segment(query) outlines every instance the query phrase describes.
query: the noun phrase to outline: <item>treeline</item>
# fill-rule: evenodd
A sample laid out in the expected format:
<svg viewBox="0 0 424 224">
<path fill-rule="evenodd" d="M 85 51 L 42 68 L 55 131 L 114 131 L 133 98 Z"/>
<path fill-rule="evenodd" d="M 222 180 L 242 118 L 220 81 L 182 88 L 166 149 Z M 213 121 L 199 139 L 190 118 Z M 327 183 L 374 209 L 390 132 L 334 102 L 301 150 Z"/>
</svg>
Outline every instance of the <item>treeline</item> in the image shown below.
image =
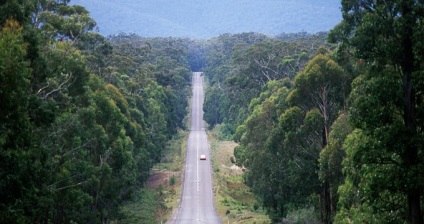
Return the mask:
<svg viewBox="0 0 424 224">
<path fill-rule="evenodd" d="M 382 3 L 373 1 L 342 1 L 343 21 L 328 34 L 306 35 L 282 35 L 278 38 L 268 38 L 257 34 L 223 35 L 211 41 L 205 71 L 209 84 L 204 105 L 205 119 L 212 128 L 216 128 L 225 136 L 230 136 L 239 143 L 234 152 L 237 164 L 246 168 L 245 181 L 262 202 L 275 222 L 289 222 L 288 217 L 296 216 L 299 223 L 423 223 L 424 165 L 424 131 L 423 59 L 424 46 L 421 39 L 424 32 L 422 4 L 415 1 L 394 1 Z"/>
<path fill-rule="evenodd" d="M 83 7 L 68 5 L 69 0 L 23 1 L 11 1 L 0 2 L 0 210 L 0 223 L 109 223 L 122 217 L 118 207 L 133 197 L 135 191 L 144 185 L 153 164 L 159 160 L 166 143 L 178 130 L 185 128 L 183 121 L 186 114 L 191 74 L 187 60 L 187 49 L 180 39 L 168 38 L 145 39 L 137 36 L 124 34 L 106 38 L 94 32 L 95 22 Z"/>
<path fill-rule="evenodd" d="M 260 96 L 267 83 L 279 80 L 287 81 L 287 85 L 305 65 L 311 57 L 321 50 L 320 47 L 327 46 L 329 49 L 334 48 L 326 43 L 326 33 L 319 33 L 314 35 L 305 33 L 289 34 L 283 34 L 275 38 L 255 33 L 245 33 L 233 35 L 222 35 L 209 41 L 209 46 L 206 51 L 206 66 L 204 70 L 207 76 L 210 85 L 205 96 L 204 118 L 211 127 L 221 123 L 220 130 L 229 135 L 236 133 L 236 128 L 244 122 L 251 112 L 249 105 L 252 99 Z"/>
</svg>

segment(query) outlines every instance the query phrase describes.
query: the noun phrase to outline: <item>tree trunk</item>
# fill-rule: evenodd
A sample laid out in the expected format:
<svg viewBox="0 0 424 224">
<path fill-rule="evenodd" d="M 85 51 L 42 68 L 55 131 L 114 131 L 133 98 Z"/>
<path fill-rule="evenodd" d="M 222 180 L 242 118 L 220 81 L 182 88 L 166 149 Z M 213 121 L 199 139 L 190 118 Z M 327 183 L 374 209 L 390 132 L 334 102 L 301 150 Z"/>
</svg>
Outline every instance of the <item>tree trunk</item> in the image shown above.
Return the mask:
<svg viewBox="0 0 424 224">
<path fill-rule="evenodd" d="M 324 224 L 330 224 L 332 223 L 331 216 L 331 202 L 330 193 L 329 180 L 325 180 L 322 185 L 321 196 L 320 194 L 321 218 L 321 222 Z M 327 145 L 328 141 L 328 129 L 326 124 L 325 123 L 323 130 L 322 136 L 323 144 L 323 148 Z"/>
<path fill-rule="evenodd" d="M 332 223 L 331 214 L 331 205 L 330 196 L 329 185 L 328 181 L 324 181 L 321 192 L 320 196 L 321 216 L 321 223 L 326 224 L 330 224 Z"/>
<path fill-rule="evenodd" d="M 422 224 L 423 222 L 421 212 L 420 203 L 421 199 L 420 201 L 421 196 L 420 191 L 412 191 L 407 194 L 408 207 L 408 217 L 409 223 L 414 224 Z"/>
<path fill-rule="evenodd" d="M 337 206 L 336 196 L 334 195 L 338 194 L 334 192 L 330 189 L 332 188 L 329 189 L 330 199 L 330 207 L 331 205 L 330 209 L 331 215 L 332 216 L 336 214 L 336 210 Z"/>
<path fill-rule="evenodd" d="M 403 25 L 403 34 L 401 37 L 402 48 L 403 52 L 401 61 L 403 80 L 404 106 L 404 122 L 408 136 L 413 139 L 417 136 L 416 103 L 416 97 L 413 86 L 412 79 L 412 75 L 415 69 L 415 60 L 413 50 L 413 45 L 414 43 L 412 39 L 414 35 L 413 29 L 416 24 L 413 11 L 414 4 L 414 0 L 405 0 L 401 2 L 401 13 L 403 20 L 402 27 Z M 406 195 L 408 207 L 408 223 L 415 224 L 422 224 L 423 222 L 421 211 L 421 188 L 414 186 L 409 186 Z M 412 141 L 407 143 L 403 158 L 407 172 L 413 171 L 419 163 L 418 159 L 418 149 L 416 143 Z M 413 178 L 420 179 L 420 174 L 413 172 Z M 405 180 L 406 182 L 413 183 L 413 181 Z"/>
</svg>

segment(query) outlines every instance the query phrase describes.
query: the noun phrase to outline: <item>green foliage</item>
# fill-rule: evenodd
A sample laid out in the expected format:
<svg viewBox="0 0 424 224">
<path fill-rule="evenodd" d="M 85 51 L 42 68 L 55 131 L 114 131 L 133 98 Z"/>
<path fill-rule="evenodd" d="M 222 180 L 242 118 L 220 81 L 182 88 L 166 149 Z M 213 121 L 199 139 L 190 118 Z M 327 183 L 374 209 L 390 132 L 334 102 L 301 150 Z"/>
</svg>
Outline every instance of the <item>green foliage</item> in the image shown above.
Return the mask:
<svg viewBox="0 0 424 224">
<path fill-rule="evenodd" d="M 376 222 L 396 222 L 423 223 L 422 208 L 423 183 L 421 177 L 424 163 L 422 148 L 422 110 L 423 106 L 422 95 L 422 65 L 423 59 L 421 55 L 423 48 L 420 37 L 423 32 L 422 21 L 422 4 L 415 1 L 392 1 L 388 3 L 368 1 L 356 1 L 346 0 L 342 2 L 343 22 L 331 32 L 333 40 L 341 42 L 345 49 L 353 49 L 357 60 L 365 65 L 361 70 L 360 76 L 355 79 L 351 96 L 351 103 L 350 116 L 353 126 L 356 130 L 351 139 L 361 138 L 362 142 L 354 144 L 351 140 L 347 146 L 346 167 L 350 168 L 346 175 L 345 188 L 340 197 L 350 198 L 347 190 L 355 180 L 362 195 L 358 196 L 361 200 L 344 204 L 344 210 L 337 216 L 339 220 L 353 220 L 362 212 L 375 215 L 366 215 Z"/>
<path fill-rule="evenodd" d="M 1 133 L 0 142 L 1 146 L 9 147 L 14 145 L 23 147 L 25 139 L 20 139 L 19 134 L 21 128 L 23 132 L 28 128 L 29 122 L 27 111 L 29 99 L 29 94 L 28 90 L 29 86 L 30 71 L 29 64 L 26 60 L 26 48 L 23 40 L 22 29 L 16 21 L 8 20 L 2 29 L 0 35 L 0 47 L 1 51 L 0 56 L 0 87 L 1 91 L 0 99 L 2 103 L 2 109 L 0 113 L 1 124 Z M 15 144 L 13 138 L 18 138 Z"/>
<path fill-rule="evenodd" d="M 382 222 L 383 218 L 397 223 L 421 214 L 418 201 L 411 198 L 419 198 L 421 182 L 415 181 L 422 166 L 421 150 L 413 147 L 421 144 L 420 124 L 414 122 L 422 116 L 421 93 L 404 91 L 408 89 L 420 89 L 422 83 L 419 78 L 421 71 L 409 62 L 413 59 L 421 60 L 418 52 L 421 46 L 415 36 L 399 34 L 398 38 L 389 35 L 387 28 L 394 24 L 407 32 L 422 33 L 420 23 L 412 30 L 397 18 L 387 20 L 384 16 L 388 8 L 371 6 L 376 14 L 363 15 L 354 11 L 346 11 L 345 20 L 330 35 L 331 40 L 344 40 L 334 52 L 321 48 L 312 51 L 308 49 L 296 54 L 281 54 L 293 45 L 306 43 L 297 36 L 282 36 L 286 42 L 279 42 L 265 38 L 252 42 L 245 36 L 224 35 L 216 40 L 222 43 L 213 47 L 207 59 L 208 65 L 205 70 L 210 85 L 205 100 L 205 119 L 212 127 L 221 123 L 234 133 L 233 138 L 241 144 L 234 149 L 237 164 L 246 167 L 245 181 L 269 210 L 271 216 L 277 220 L 287 215 L 290 207 L 294 204 L 297 208 L 306 207 L 310 203 L 320 210 L 321 222 L 327 223 L 336 220 L 340 222 Z M 367 142 L 362 145 L 348 143 L 352 130 L 360 130 L 365 137 L 358 141 Z M 283 70 L 295 67 L 290 64 L 305 60 L 304 69 Z M 365 7 L 354 1 L 345 1 L 343 5 L 347 8 L 352 6 Z M 402 47 L 407 45 L 410 36 L 417 45 L 412 49 Z M 405 3 L 400 9 L 417 11 L 414 7 Z M 275 95 L 283 86 L 289 89 L 282 95 Z M 373 27 L 376 20 L 388 27 Z M 286 77 L 286 81 L 276 85 L 273 79 L 278 80 Z M 408 201 L 415 203 L 415 207 L 405 207 Z M 271 77 L 281 71 L 287 76 Z M 357 31 L 351 38 L 348 34 L 353 30 Z M 401 189 L 400 185 L 412 188 Z M 315 55 L 310 61 L 308 55 Z M 279 63 L 274 63 L 275 57 Z M 409 55 L 409 60 L 404 59 Z"/>
<path fill-rule="evenodd" d="M 28 112 L 30 75 L 31 71 L 28 63 L 26 59 L 26 45 L 23 39 L 23 31 L 19 23 L 13 20 L 7 20 L 1 29 L 0 34 L 0 100 L 1 104 L 0 115 L 0 180 L 0 197 L 2 198 L 0 206 L 0 222 L 21 223 L 25 222 L 24 215 L 27 211 L 29 204 L 26 200 L 36 190 L 33 185 L 32 168 L 31 159 L 33 155 L 31 148 L 30 120 Z"/>
<path fill-rule="evenodd" d="M 287 217 L 283 219 L 283 223 L 290 224 L 298 224 L 305 223 L 312 224 L 316 224 L 320 223 L 316 213 L 314 210 L 314 207 L 310 207 L 308 208 L 303 208 L 295 210 L 292 210 L 288 212 Z"/>
<path fill-rule="evenodd" d="M 219 124 L 214 127 L 213 131 L 216 132 L 216 136 L 218 140 L 223 141 L 230 140 L 232 136 L 232 130 L 227 125 L 223 124 Z"/>
<path fill-rule="evenodd" d="M 176 179 L 175 175 L 172 175 L 169 181 L 169 183 L 171 186 L 175 185 L 176 181 Z"/>
<path fill-rule="evenodd" d="M 339 137 L 335 134 L 329 135 L 333 123 L 339 115 L 340 110 L 344 107 L 346 96 L 348 91 L 345 71 L 333 60 L 328 55 L 318 54 L 307 63 L 304 69 L 295 76 L 292 84 L 289 76 L 285 78 L 267 82 L 259 97 L 250 100 L 249 115 L 242 125 L 238 126 L 234 138 L 241 143 L 235 148 L 234 153 L 238 165 L 246 167 L 245 180 L 252 190 L 263 202 L 263 206 L 269 210 L 270 217 L 277 221 L 287 216 L 288 220 L 297 219 L 288 215 L 295 210 L 311 206 L 317 208 L 312 210 L 313 216 L 322 218 L 321 222 L 330 222 L 336 210 L 337 198 L 337 189 L 343 179 L 340 170 L 334 174 L 327 174 L 332 176 L 339 175 L 334 180 L 326 176 L 320 179 L 317 173 L 322 172 L 332 173 L 325 166 L 319 167 L 319 161 L 320 157 L 328 156 L 332 166 L 337 166 L 341 170 L 341 161 L 344 156 L 343 150 L 340 146 L 334 145 L 335 140 L 342 144 L 349 131 Z M 336 155 L 328 155 L 328 151 L 324 150 L 329 142 L 338 150 Z M 336 128 L 345 129 L 344 125 Z M 287 57 L 282 60 L 289 62 Z M 347 122 L 346 115 L 343 122 Z"/>
<path fill-rule="evenodd" d="M 184 42 L 178 39 L 144 39 L 136 36 L 124 35 L 109 40 L 97 34 L 88 32 L 95 26 L 87 10 L 80 6 L 68 6 L 66 1 L 48 1 L 39 1 L 33 8 L 26 8 L 27 1 L 14 2 L 1 6 L 0 10 L 7 13 L 1 14 L 0 51 L 0 138 L 1 182 L 0 223 L 104 223 L 120 217 L 119 209 L 127 201 L 133 198 L 135 192 L 144 185 L 153 164 L 159 160 L 166 143 L 183 125 L 189 92 L 190 76 Z M 6 20 L 3 16 L 15 17 L 21 24 L 13 20 Z M 10 8 L 20 4 L 21 11 Z M 32 16 L 32 21 L 25 17 L 29 11 Z M 132 40 L 134 44 L 128 44 L 128 40 Z"/>
<path fill-rule="evenodd" d="M 85 34 L 87 32 L 93 29 L 96 25 L 94 21 L 90 16 L 88 11 L 84 7 L 76 5 L 75 6 L 71 6 L 63 4 L 57 4 L 56 2 L 52 2 L 51 5 L 46 5 L 44 11 L 40 12 L 37 19 L 37 25 L 41 25 L 40 29 L 45 36 L 50 39 L 56 38 L 59 39 L 67 39 L 75 41 Z M 53 5 L 55 5 L 54 10 L 47 8 Z"/>
<path fill-rule="evenodd" d="M 348 167 L 357 173 L 359 191 L 363 192 L 363 197 L 369 198 L 367 204 L 360 201 L 357 206 L 361 207 L 363 203 L 366 208 L 379 211 L 378 214 L 383 216 L 385 220 L 389 217 L 397 222 L 401 222 L 405 217 L 405 210 L 402 205 L 404 202 L 400 194 L 406 189 L 398 185 L 410 181 L 399 177 L 400 173 L 407 174 L 414 177 L 413 170 L 408 171 L 402 164 L 402 153 L 405 149 L 405 144 L 401 138 L 403 130 L 402 123 L 402 117 L 399 116 L 400 110 L 396 105 L 399 100 L 395 97 L 400 94 L 394 92 L 389 94 L 392 97 L 387 97 L 388 94 L 371 94 L 370 90 L 377 88 L 381 91 L 387 90 L 388 91 L 397 90 L 392 88 L 397 82 L 398 76 L 393 75 L 391 80 L 389 73 L 385 73 L 385 79 L 380 79 L 375 77 L 363 76 L 355 80 L 352 95 L 352 104 L 356 106 L 351 111 L 351 118 L 355 127 L 360 129 L 351 138 L 358 136 L 362 138 L 361 144 L 354 143 L 350 140 L 346 143 L 348 152 L 345 167 Z M 378 200 L 388 193 L 390 197 L 385 196 L 387 202 Z M 395 209 L 398 213 L 387 213 L 383 211 Z M 364 98 L 362 94 L 367 94 L 369 97 Z M 349 177 L 354 173 L 346 172 Z M 348 203 L 347 208 L 353 205 Z M 366 81 L 367 77 L 371 79 Z"/>
<path fill-rule="evenodd" d="M 158 200 L 157 192 L 153 190 L 146 189 L 136 193 L 134 200 L 123 205 L 120 211 L 122 217 L 116 222 L 119 223 L 126 224 L 149 223 L 157 223 L 156 214 L 156 210 L 160 204 Z"/>
<path fill-rule="evenodd" d="M 333 214 L 332 215 L 334 218 L 334 212 L 338 210 L 339 194 L 339 187 L 343 182 L 345 180 L 345 176 L 342 172 L 343 166 L 342 162 L 346 155 L 346 150 L 343 146 L 344 142 L 348 135 L 352 132 L 352 128 L 349 122 L 347 114 L 340 114 L 336 121 L 332 124 L 331 131 L 329 135 L 329 141 L 325 148 L 321 151 L 319 161 L 319 177 L 322 182 L 327 182 L 329 185 L 330 208 Z"/>
<path fill-rule="evenodd" d="M 367 222 L 383 223 L 387 221 L 394 223 L 403 223 L 405 210 L 404 206 L 405 200 L 401 194 L 384 189 L 386 184 L 392 185 L 391 189 L 395 189 L 397 179 L 394 175 L 401 171 L 394 165 L 388 163 L 382 167 L 377 163 L 366 165 L 362 165 L 358 168 L 357 158 L 367 154 L 361 150 L 367 150 L 374 149 L 379 143 L 368 136 L 362 131 L 358 129 L 352 132 L 347 138 L 345 142 L 346 153 L 346 157 L 343 163 L 343 170 L 346 175 L 345 181 L 339 188 L 340 199 L 339 200 L 340 209 L 335 219 L 342 222 L 346 222 L 354 220 L 361 220 Z M 380 159 L 376 155 L 375 159 Z"/>
<path fill-rule="evenodd" d="M 16 21 L 20 24 L 23 25 L 27 25 L 31 19 L 31 15 L 33 6 L 31 1 L 25 1 L 12 0 L 8 1 L 5 1 L 1 2 L 0 7 L 0 26 L 4 26 L 7 22 L 7 20 L 12 20 Z"/>
<path fill-rule="evenodd" d="M 233 134 L 236 132 L 237 126 L 242 125 L 254 108 L 249 108 L 250 101 L 260 96 L 261 92 L 265 90 L 268 82 L 285 79 L 285 85 L 290 86 L 290 81 L 305 65 L 311 56 L 316 53 L 320 45 L 314 46 L 314 42 L 324 43 L 325 36 L 314 36 L 310 35 L 295 37 L 295 40 L 285 37 L 281 37 L 282 40 L 275 38 L 271 38 L 253 33 L 245 33 L 236 35 L 222 35 L 217 38 L 210 40 L 209 47 L 206 51 L 208 54 L 205 72 L 211 86 L 207 90 L 205 98 L 204 115 L 206 123 L 207 121 L 212 129 L 217 124 L 224 123 L 229 127 Z M 310 47 L 311 43 L 314 47 Z"/>
</svg>

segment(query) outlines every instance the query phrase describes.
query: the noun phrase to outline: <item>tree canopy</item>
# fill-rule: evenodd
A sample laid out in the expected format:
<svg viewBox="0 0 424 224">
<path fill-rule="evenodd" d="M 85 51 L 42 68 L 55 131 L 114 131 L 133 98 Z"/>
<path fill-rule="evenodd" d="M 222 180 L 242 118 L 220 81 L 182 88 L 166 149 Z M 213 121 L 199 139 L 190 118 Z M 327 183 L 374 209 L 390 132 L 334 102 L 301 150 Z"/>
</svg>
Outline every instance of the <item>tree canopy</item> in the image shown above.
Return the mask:
<svg viewBox="0 0 424 224">
<path fill-rule="evenodd" d="M 281 35 L 280 40 L 260 39 L 253 43 L 240 41 L 236 44 L 230 45 L 232 50 L 212 52 L 205 70 L 210 83 L 205 104 L 205 120 L 213 127 L 220 123 L 220 130 L 233 137 L 239 144 L 234 151 L 237 164 L 246 168 L 245 180 L 276 222 L 283 220 L 296 210 L 312 207 L 318 220 L 322 223 L 354 223 L 359 222 L 382 223 L 423 223 L 422 199 L 423 191 L 422 174 L 423 170 L 422 135 L 423 80 L 422 73 L 423 46 L 420 38 L 424 30 L 422 25 L 423 5 L 416 1 L 368 1 L 342 0 L 343 21 L 328 34 L 328 41 L 337 45 L 316 41 L 315 36 L 310 36 L 307 42 L 302 35 Z M 310 44 L 319 42 L 322 49 Z"/>
<path fill-rule="evenodd" d="M 120 218 L 119 207 L 133 197 L 135 191 L 144 185 L 153 164 L 160 160 L 165 143 L 180 129 L 185 129 L 183 120 L 186 115 L 191 73 L 188 64 L 186 43 L 181 39 L 148 39 L 126 34 L 106 38 L 92 31 L 95 25 L 87 10 L 80 6 L 67 5 L 69 1 L 40 1 L 36 3 L 25 1 L 8 1 L 0 4 L 0 99 L 1 103 L 0 116 L 0 198 L 0 223 L 106 223 Z"/>
</svg>

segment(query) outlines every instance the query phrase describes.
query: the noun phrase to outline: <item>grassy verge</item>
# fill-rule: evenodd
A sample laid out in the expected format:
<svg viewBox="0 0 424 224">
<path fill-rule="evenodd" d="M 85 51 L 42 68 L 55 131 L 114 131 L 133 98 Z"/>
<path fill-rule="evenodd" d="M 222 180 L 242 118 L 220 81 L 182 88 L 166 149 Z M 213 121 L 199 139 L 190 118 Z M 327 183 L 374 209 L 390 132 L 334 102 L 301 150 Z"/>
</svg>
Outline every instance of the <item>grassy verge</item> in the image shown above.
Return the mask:
<svg viewBox="0 0 424 224">
<path fill-rule="evenodd" d="M 145 187 L 136 192 L 134 200 L 121 207 L 120 211 L 121 219 L 112 223 L 132 224 L 147 223 L 164 223 L 171 218 L 173 208 L 177 208 L 180 198 L 181 190 L 182 170 L 184 163 L 186 144 L 188 136 L 188 131 L 180 131 L 168 144 L 163 153 L 163 157 L 160 163 L 158 163 L 152 168 L 150 176 Z"/>
<path fill-rule="evenodd" d="M 232 163 L 230 158 L 233 154 L 233 150 L 237 143 L 230 141 L 219 141 L 217 138 L 216 131 L 208 131 L 208 137 L 211 144 L 211 149 L 214 177 L 214 183 L 215 205 L 218 212 L 222 219 L 223 223 L 249 223 L 254 224 L 267 223 L 271 223 L 268 217 L 263 210 L 262 210 L 254 196 L 243 182 L 242 175 L 243 171 Z"/>
<path fill-rule="evenodd" d="M 162 175 L 162 184 L 156 187 L 152 186 L 155 190 L 162 191 L 162 197 L 168 210 L 165 215 L 166 220 L 170 219 L 174 208 L 178 207 L 180 200 L 182 181 L 182 175 L 185 159 L 186 149 L 189 132 L 187 131 L 181 131 L 178 135 L 178 137 L 171 141 L 170 141 L 168 149 L 164 153 L 163 159 L 159 163 L 154 166 L 153 170 L 163 174 L 164 173 L 169 175 Z M 160 206 L 158 209 L 161 210 Z"/>
</svg>

